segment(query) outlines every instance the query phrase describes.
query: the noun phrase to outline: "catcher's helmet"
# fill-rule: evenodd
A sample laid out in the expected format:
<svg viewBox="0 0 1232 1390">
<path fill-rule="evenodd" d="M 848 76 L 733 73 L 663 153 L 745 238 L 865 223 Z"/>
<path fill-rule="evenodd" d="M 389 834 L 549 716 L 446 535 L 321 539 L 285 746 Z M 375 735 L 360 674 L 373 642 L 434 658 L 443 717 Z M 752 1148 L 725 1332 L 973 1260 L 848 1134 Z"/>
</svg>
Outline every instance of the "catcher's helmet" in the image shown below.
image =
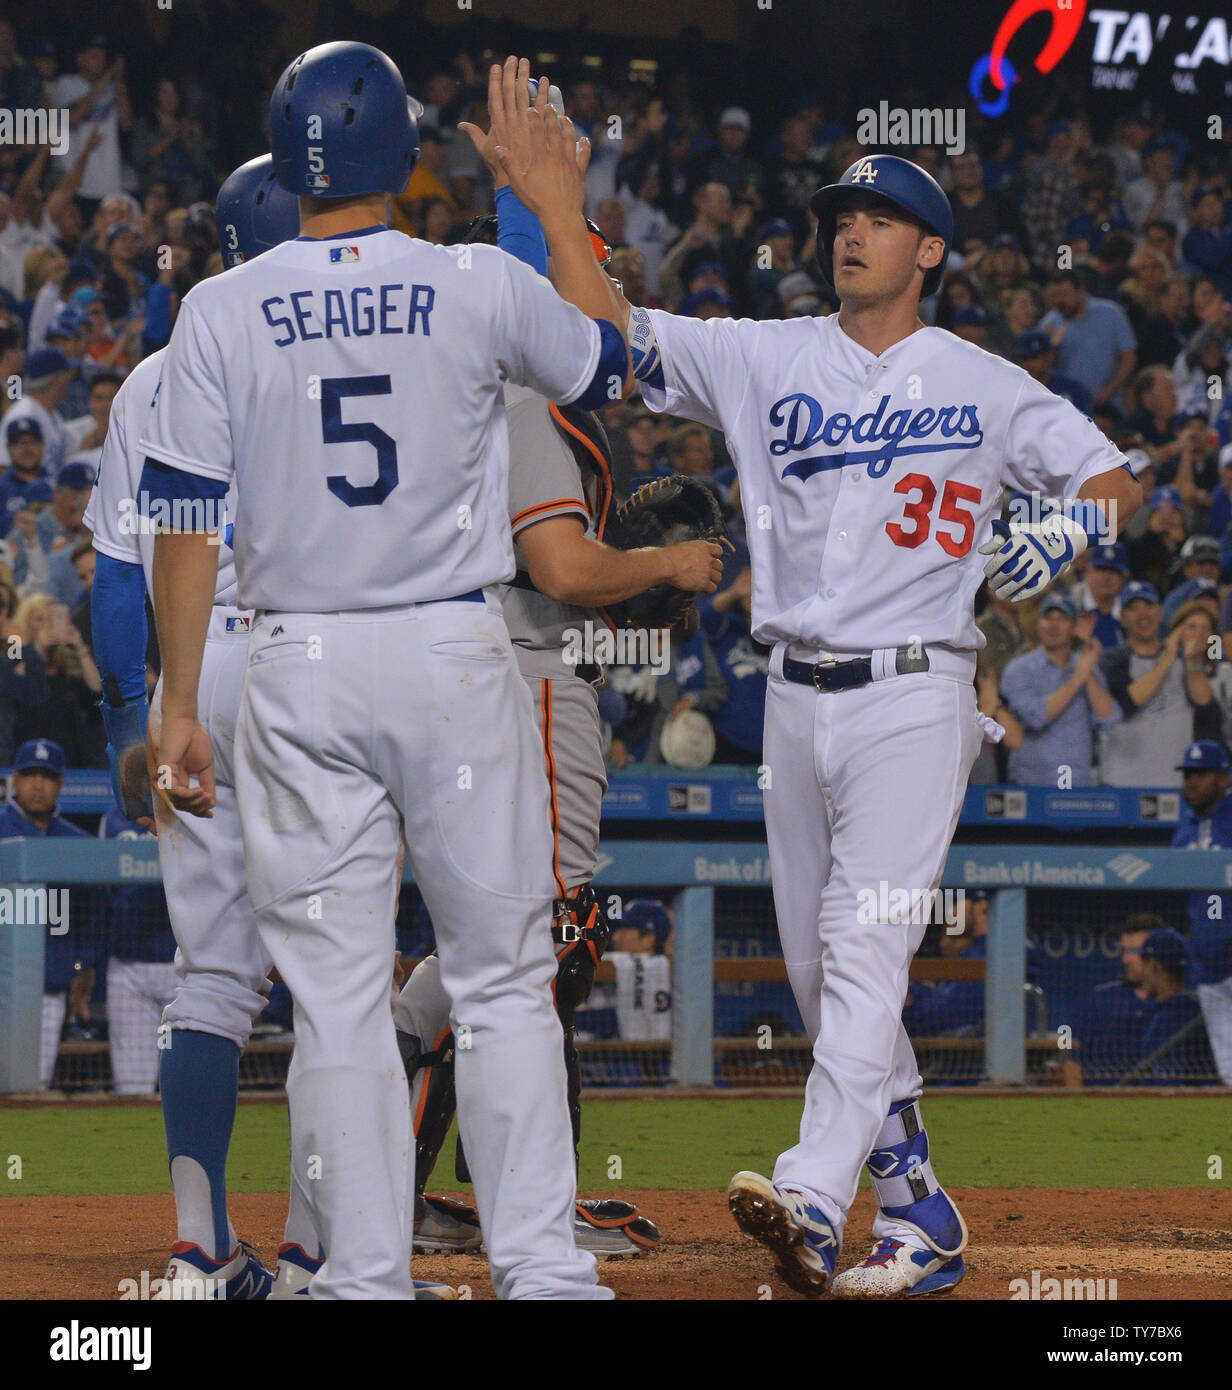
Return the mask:
<svg viewBox="0 0 1232 1390">
<path fill-rule="evenodd" d="M 817 261 L 827 282 L 833 284 L 833 250 L 838 212 L 846 199 L 854 192 L 863 192 L 881 198 L 913 216 L 945 241 L 945 250 L 939 264 L 926 273 L 922 290 L 925 297 L 935 293 L 941 282 L 953 237 L 953 213 L 945 192 L 924 169 L 896 155 L 876 154 L 862 157 L 846 170 L 837 183 L 823 187 L 811 197 L 810 206 L 818 218 L 817 243 Z"/>
<path fill-rule="evenodd" d="M 498 216 L 494 213 L 478 216 L 468 226 L 462 238 L 462 243 L 498 245 Z M 588 217 L 586 221 L 592 248 L 601 267 L 606 269 L 611 259 L 612 250 L 598 226 Z"/>
<path fill-rule="evenodd" d="M 392 60 L 376 48 L 364 43 L 339 41 L 319 45 L 298 56 L 282 73 L 271 96 L 271 148 L 279 184 L 291 193 L 308 198 L 345 198 L 380 192 L 399 195 L 404 191 L 419 155 L 418 119 L 423 107 L 406 93 L 404 82 Z"/>
<path fill-rule="evenodd" d="M 298 199 L 277 184 L 271 155 L 263 155 L 245 163 L 231 173 L 220 188 L 215 207 L 215 216 L 224 268 L 229 269 L 299 235 Z"/>
</svg>

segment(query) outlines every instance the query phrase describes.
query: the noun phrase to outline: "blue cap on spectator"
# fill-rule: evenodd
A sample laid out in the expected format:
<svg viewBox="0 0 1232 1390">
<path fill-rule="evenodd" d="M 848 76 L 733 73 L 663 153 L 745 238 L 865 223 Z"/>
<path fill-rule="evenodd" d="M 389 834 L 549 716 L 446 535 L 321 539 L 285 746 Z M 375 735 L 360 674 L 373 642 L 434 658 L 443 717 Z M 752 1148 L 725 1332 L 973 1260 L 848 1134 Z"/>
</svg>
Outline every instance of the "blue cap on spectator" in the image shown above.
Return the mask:
<svg viewBox="0 0 1232 1390">
<path fill-rule="evenodd" d="M 1121 593 L 1122 610 L 1136 600 L 1140 600 L 1159 605 L 1160 600 L 1158 592 L 1155 586 L 1145 581 L 1134 580 L 1125 585 Z"/>
<path fill-rule="evenodd" d="M 40 422 L 29 416 L 21 416 L 8 422 L 6 430 L 6 442 L 11 443 L 22 436 L 33 435 L 42 441 L 44 437 Z"/>
<path fill-rule="evenodd" d="M 630 927 L 642 932 L 653 932 L 660 947 L 664 944 L 671 933 L 671 921 L 666 909 L 661 903 L 650 899 L 635 899 L 624 904 L 621 918 L 613 925 Z"/>
<path fill-rule="evenodd" d="M 56 478 L 56 486 L 79 490 L 88 490 L 92 488 L 94 480 L 92 472 L 87 464 L 79 462 L 72 462 L 64 465 L 60 470 Z"/>
<path fill-rule="evenodd" d="M 1091 553 L 1090 567 L 1109 569 L 1122 573 L 1129 573 L 1129 568 L 1126 549 L 1121 542 L 1114 543 L 1095 547 Z"/>
<path fill-rule="evenodd" d="M 999 249 L 1008 248 L 1021 252 L 1023 248 L 1017 236 L 1009 232 L 1004 232 L 995 236 L 990 244 L 990 249 L 994 251 Z"/>
<path fill-rule="evenodd" d="M 1178 764 L 1176 770 L 1232 770 L 1232 761 L 1222 744 L 1214 740 L 1207 739 L 1196 741 L 1188 746 L 1180 764 Z"/>
<path fill-rule="evenodd" d="M 692 316 L 702 307 L 708 304 L 712 304 L 720 306 L 730 306 L 731 301 L 728 295 L 719 289 L 712 287 L 708 287 L 689 295 L 682 301 L 679 312 L 685 316 Z"/>
<path fill-rule="evenodd" d="M 1166 504 L 1174 507 L 1179 510 L 1184 510 L 1184 504 L 1182 496 L 1179 490 L 1172 486 L 1157 486 L 1150 496 L 1149 506 L 1153 510 Z"/>
<path fill-rule="evenodd" d="M 53 338 L 64 338 L 76 336 L 81 324 L 80 317 L 70 308 L 65 308 L 53 318 L 46 331 L 46 338 L 49 342 Z"/>
<path fill-rule="evenodd" d="M 690 283 L 695 279 L 704 274 L 715 274 L 719 276 L 726 282 L 727 278 L 726 270 L 719 261 L 708 261 L 697 264 L 688 275 Z"/>
<path fill-rule="evenodd" d="M 1156 153 L 1163 151 L 1172 151 L 1172 146 L 1166 139 L 1156 136 L 1147 142 L 1142 152 L 1144 157 L 1148 157 Z"/>
<path fill-rule="evenodd" d="M 46 381 L 61 372 L 69 372 L 73 365 L 60 349 L 46 347 L 28 355 L 24 374 L 28 389 L 38 389 L 37 383 Z"/>
<path fill-rule="evenodd" d="M 985 311 L 978 305 L 964 305 L 957 310 L 954 317 L 954 326 L 987 325 L 988 317 Z"/>
<path fill-rule="evenodd" d="M 13 771 L 44 770 L 60 777 L 64 775 L 66 762 L 63 750 L 57 743 L 42 738 L 23 743 L 18 750 L 13 765 Z"/>
<path fill-rule="evenodd" d="M 1048 332 L 1042 329 L 1031 329 L 1020 335 L 1015 345 L 1014 354 L 1018 360 L 1042 355 L 1053 350 L 1054 345 Z"/>
<path fill-rule="evenodd" d="M 1187 957 L 1187 944 L 1185 938 L 1173 928 L 1158 928 L 1150 931 L 1138 954 L 1144 959 L 1155 959 L 1175 967 L 1183 966 Z"/>
<path fill-rule="evenodd" d="M 757 238 L 758 242 L 765 242 L 773 237 L 785 235 L 793 235 L 793 230 L 790 224 L 784 219 L 773 219 L 767 223 L 758 231 Z"/>
<path fill-rule="evenodd" d="M 78 311 L 85 312 L 91 304 L 101 299 L 101 295 L 92 284 L 80 286 L 70 297 L 69 305 Z"/>
<path fill-rule="evenodd" d="M 1058 592 L 1045 595 L 1040 607 L 1040 615 L 1055 610 L 1061 611 L 1071 619 L 1076 619 L 1076 609 L 1072 600 L 1065 594 Z"/>
</svg>

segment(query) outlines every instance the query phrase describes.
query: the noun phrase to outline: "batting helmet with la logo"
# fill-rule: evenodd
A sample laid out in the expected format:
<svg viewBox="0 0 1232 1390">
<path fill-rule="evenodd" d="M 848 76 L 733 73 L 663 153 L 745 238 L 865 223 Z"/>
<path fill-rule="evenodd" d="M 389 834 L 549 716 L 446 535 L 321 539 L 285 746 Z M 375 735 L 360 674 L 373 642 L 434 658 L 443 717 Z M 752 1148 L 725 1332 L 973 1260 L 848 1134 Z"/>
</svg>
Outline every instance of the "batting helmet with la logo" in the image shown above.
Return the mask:
<svg viewBox="0 0 1232 1390">
<path fill-rule="evenodd" d="M 824 187 L 813 195 L 810 205 L 818 218 L 817 243 L 817 261 L 827 282 L 833 283 L 833 248 L 838 212 L 853 192 L 875 192 L 878 197 L 908 213 L 945 241 L 945 252 L 939 264 L 924 276 L 923 296 L 935 294 L 940 284 L 953 238 L 953 213 L 945 192 L 924 169 L 897 155 L 876 154 L 863 157 L 847 169 L 837 183 Z"/>
</svg>

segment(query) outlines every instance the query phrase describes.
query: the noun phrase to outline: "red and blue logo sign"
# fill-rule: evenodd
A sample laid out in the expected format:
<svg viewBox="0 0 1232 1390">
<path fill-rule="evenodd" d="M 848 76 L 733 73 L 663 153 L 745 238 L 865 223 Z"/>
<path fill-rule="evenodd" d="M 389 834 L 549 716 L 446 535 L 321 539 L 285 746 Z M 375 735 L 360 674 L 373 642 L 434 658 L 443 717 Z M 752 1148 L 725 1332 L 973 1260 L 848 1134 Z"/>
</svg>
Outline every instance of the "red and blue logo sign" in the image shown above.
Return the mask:
<svg viewBox="0 0 1232 1390">
<path fill-rule="evenodd" d="M 996 33 L 990 51 L 978 59 L 972 69 L 969 81 L 970 94 L 981 112 L 993 119 L 1008 111 L 1013 86 L 1020 80 L 1017 70 L 1006 55 L 1010 41 L 1027 22 L 1039 14 L 1047 14 L 1051 22 L 1048 40 L 1032 64 L 1041 75 L 1050 73 L 1069 50 L 1077 37 L 1086 13 L 1086 0 L 1072 0 L 1067 4 L 1062 0 L 1014 0 Z M 986 86 L 991 86 L 995 94 L 991 97 L 986 94 Z"/>
</svg>

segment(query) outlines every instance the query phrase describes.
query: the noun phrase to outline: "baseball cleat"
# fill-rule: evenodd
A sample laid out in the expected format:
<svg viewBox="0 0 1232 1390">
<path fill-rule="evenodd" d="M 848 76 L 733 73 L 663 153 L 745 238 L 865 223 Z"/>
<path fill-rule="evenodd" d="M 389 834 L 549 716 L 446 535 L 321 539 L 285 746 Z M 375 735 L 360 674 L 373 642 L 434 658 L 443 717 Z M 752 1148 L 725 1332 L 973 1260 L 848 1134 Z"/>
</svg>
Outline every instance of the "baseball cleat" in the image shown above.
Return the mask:
<svg viewBox="0 0 1232 1390">
<path fill-rule="evenodd" d="M 885 1299 L 912 1297 L 950 1292 L 965 1276 L 965 1264 L 961 1255 L 945 1258 L 930 1250 L 922 1250 L 891 1238 L 881 1239 L 866 1259 L 834 1278 L 830 1289 L 836 1296 L 852 1298 Z"/>
<path fill-rule="evenodd" d="M 730 1210 L 741 1229 L 775 1254 L 778 1272 L 794 1290 L 813 1297 L 825 1292 L 832 1276 L 839 1249 L 839 1240 L 826 1216 L 800 1192 L 780 1187 L 759 1174 L 745 1171 L 735 1175 L 729 1184 L 728 1197 Z"/>
<path fill-rule="evenodd" d="M 196 1300 L 259 1301 L 268 1299 L 273 1284 L 274 1274 L 263 1265 L 255 1249 L 241 1240 L 233 1254 L 227 1261 L 214 1261 L 195 1243 L 176 1241 L 172 1247 L 172 1257 L 167 1268 L 166 1279 L 177 1283 L 177 1290 L 173 1295 L 168 1289 L 168 1296 L 180 1301 Z"/>
<path fill-rule="evenodd" d="M 416 1301 L 458 1301 L 457 1290 L 450 1285 L 433 1281 L 413 1279 L 414 1295 Z"/>
<path fill-rule="evenodd" d="M 270 1300 L 289 1300 L 297 1298 L 308 1298 L 310 1281 L 325 1262 L 307 1254 L 298 1244 L 283 1243 L 279 1248 L 277 1268 Z M 412 1279 L 415 1297 L 419 1301 L 457 1301 L 457 1292 L 452 1286 L 434 1281 Z"/>
<path fill-rule="evenodd" d="M 577 1247 L 591 1253 L 598 1259 L 626 1258 L 635 1257 L 655 1249 L 662 1237 L 658 1227 L 647 1218 L 638 1215 L 638 1208 L 630 1203 L 614 1199 L 579 1199 L 576 1203 L 574 1234 Z"/>
<path fill-rule="evenodd" d="M 475 1209 L 467 1204 L 450 1198 L 416 1195 L 413 1250 L 420 1253 L 475 1253 L 482 1246 L 482 1234 Z"/>
<path fill-rule="evenodd" d="M 270 1300 L 279 1301 L 300 1297 L 307 1298 L 309 1282 L 325 1261 L 307 1254 L 299 1244 L 284 1243 L 279 1246 L 278 1258 Z"/>
</svg>

